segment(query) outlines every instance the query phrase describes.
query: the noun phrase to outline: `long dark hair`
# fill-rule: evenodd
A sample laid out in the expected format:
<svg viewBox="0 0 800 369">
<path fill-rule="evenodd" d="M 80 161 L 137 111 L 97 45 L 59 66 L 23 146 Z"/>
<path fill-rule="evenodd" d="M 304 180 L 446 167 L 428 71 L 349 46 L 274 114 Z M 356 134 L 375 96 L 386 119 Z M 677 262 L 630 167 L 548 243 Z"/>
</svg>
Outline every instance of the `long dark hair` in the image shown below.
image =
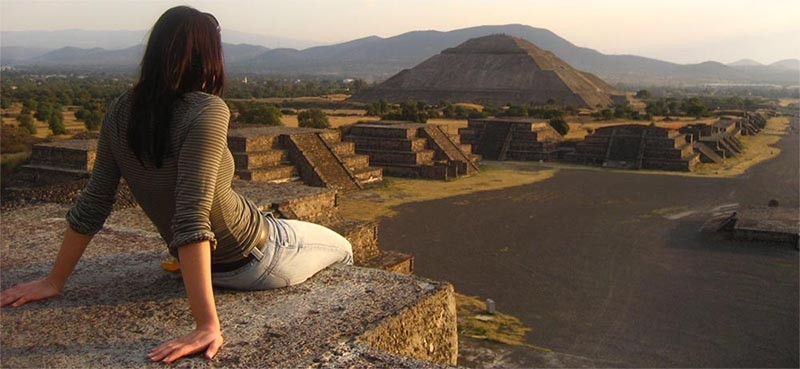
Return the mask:
<svg viewBox="0 0 800 369">
<path fill-rule="evenodd" d="M 179 6 L 167 10 L 158 20 L 152 29 L 140 67 L 140 77 L 133 89 L 131 117 L 128 127 L 127 136 L 128 144 L 142 165 L 148 162 L 160 169 L 165 158 L 173 155 L 170 150 L 172 106 L 186 92 L 199 91 L 221 96 L 225 80 L 223 56 L 219 24 L 214 16 L 186 6 Z"/>
</svg>

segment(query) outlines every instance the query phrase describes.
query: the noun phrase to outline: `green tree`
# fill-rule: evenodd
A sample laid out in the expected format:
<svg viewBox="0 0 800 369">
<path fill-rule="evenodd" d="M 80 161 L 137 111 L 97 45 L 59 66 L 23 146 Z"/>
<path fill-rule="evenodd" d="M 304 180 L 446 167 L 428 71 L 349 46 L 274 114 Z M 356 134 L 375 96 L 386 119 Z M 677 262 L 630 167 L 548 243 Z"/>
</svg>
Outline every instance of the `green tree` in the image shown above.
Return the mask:
<svg viewBox="0 0 800 369">
<path fill-rule="evenodd" d="M 37 120 L 42 121 L 48 121 L 53 114 L 53 107 L 49 103 L 43 102 L 39 102 L 37 106 L 34 116 Z"/>
<path fill-rule="evenodd" d="M 636 92 L 635 97 L 639 99 L 648 99 L 651 97 L 651 93 L 647 90 L 645 89 L 643 89 Z"/>
<path fill-rule="evenodd" d="M 92 131 L 98 131 L 101 126 L 102 122 L 103 114 L 98 111 L 94 110 L 89 112 L 84 121 L 85 126 L 87 130 Z"/>
<path fill-rule="evenodd" d="M 570 128 L 566 121 L 561 117 L 557 117 L 550 119 L 549 123 L 551 127 L 553 127 L 557 132 L 563 136 L 567 134 L 568 133 Z"/>
<path fill-rule="evenodd" d="M 321 109 L 315 108 L 303 111 L 298 114 L 298 123 L 299 127 L 318 128 L 330 128 L 329 120 L 326 114 Z"/>
<path fill-rule="evenodd" d="M 48 125 L 54 135 L 66 134 L 67 132 L 63 122 L 63 117 L 61 113 L 60 109 L 53 109 L 48 120 Z"/>
<path fill-rule="evenodd" d="M 239 111 L 239 116 L 238 121 L 245 123 L 258 124 L 270 126 L 279 126 L 283 125 L 281 119 L 282 115 L 278 107 L 269 104 L 252 102 L 247 104 L 243 104 L 238 107 Z"/>
<path fill-rule="evenodd" d="M 408 100 L 401 103 L 399 111 L 393 111 L 386 115 L 382 115 L 382 119 L 391 120 L 409 121 L 411 122 L 426 123 L 428 118 L 428 113 L 424 110 L 425 104 L 421 102 L 417 102 L 416 100 Z"/>
<path fill-rule="evenodd" d="M 28 132 L 29 134 L 33 135 L 37 133 L 37 129 L 34 123 L 33 117 L 29 114 L 21 114 L 16 118 L 19 123 L 19 128 L 24 130 Z"/>
<path fill-rule="evenodd" d="M 528 108 L 524 106 L 512 105 L 510 105 L 504 114 L 505 116 L 516 117 L 523 117 L 528 116 Z"/>
<path fill-rule="evenodd" d="M 707 114 L 707 109 L 704 103 L 700 99 L 695 97 L 696 98 L 691 98 L 686 100 L 684 104 L 685 108 L 684 109 L 687 115 L 700 119 L 699 118 Z"/>
<path fill-rule="evenodd" d="M 81 121 L 85 121 L 86 119 L 91 113 L 90 111 L 84 108 L 81 108 L 74 112 L 74 115 L 76 119 Z"/>
</svg>

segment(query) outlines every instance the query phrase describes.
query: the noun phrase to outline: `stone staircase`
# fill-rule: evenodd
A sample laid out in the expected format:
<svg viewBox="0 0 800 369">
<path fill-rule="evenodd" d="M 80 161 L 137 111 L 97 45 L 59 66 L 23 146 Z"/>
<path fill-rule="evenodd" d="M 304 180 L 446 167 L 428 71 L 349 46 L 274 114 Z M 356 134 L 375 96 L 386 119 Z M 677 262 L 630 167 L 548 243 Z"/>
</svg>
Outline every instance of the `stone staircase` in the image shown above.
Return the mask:
<svg viewBox="0 0 800 369">
<path fill-rule="evenodd" d="M 419 131 L 424 137 L 428 139 L 428 147 L 433 149 L 437 153 L 437 157 L 442 157 L 450 163 L 454 163 L 457 167 L 458 175 L 471 175 L 478 171 L 479 169 L 476 163 L 478 157 L 470 154 L 471 150 L 471 145 L 467 145 L 461 144 L 459 136 L 452 136 L 447 133 L 444 126 L 436 125 L 427 125 Z"/>
<path fill-rule="evenodd" d="M 444 180 L 474 173 L 478 170 L 476 163 L 478 157 L 470 154 L 470 146 L 461 144 L 458 137 L 449 135 L 444 127 L 429 124 L 394 121 L 382 121 L 365 124 L 358 124 L 350 128 L 345 141 L 354 143 L 356 152 L 369 156 L 370 162 L 383 168 L 385 174 L 397 176 Z"/>
<path fill-rule="evenodd" d="M 301 180 L 309 185 L 334 188 L 345 191 L 360 190 L 365 184 L 382 181 L 382 169 L 369 166 L 369 157 L 355 154 L 353 144 L 342 142 L 338 131 L 300 128 L 276 127 L 237 128 L 229 132 L 228 143 L 236 164 L 236 174 L 240 179 L 261 182 L 272 182 L 277 183 Z"/>
<path fill-rule="evenodd" d="M 702 142 L 694 142 L 694 148 L 701 154 L 700 159 L 703 162 L 707 163 L 712 162 L 718 164 L 724 163 L 724 158 L 716 153 L 716 152 Z"/>
</svg>

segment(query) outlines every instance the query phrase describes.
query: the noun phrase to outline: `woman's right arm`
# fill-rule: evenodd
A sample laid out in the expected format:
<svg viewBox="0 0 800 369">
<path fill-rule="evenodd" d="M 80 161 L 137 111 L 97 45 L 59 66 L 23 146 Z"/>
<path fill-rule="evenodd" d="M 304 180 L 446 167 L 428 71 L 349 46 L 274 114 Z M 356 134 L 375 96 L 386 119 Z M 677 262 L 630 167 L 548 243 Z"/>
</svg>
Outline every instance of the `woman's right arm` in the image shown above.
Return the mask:
<svg viewBox="0 0 800 369">
<path fill-rule="evenodd" d="M 67 215 L 68 226 L 65 232 L 60 249 L 49 275 L 45 278 L 22 284 L 13 287 L 0 293 L 0 306 L 12 305 L 19 306 L 28 302 L 42 299 L 58 295 L 84 252 L 93 235 L 101 229 L 112 208 L 121 174 L 111 151 L 111 128 L 110 120 L 115 111 L 118 99 L 109 105 L 98 140 L 96 157 L 89 182 Z"/>
<path fill-rule="evenodd" d="M 17 285 L 0 293 L 0 306 L 11 305 L 15 307 L 22 305 L 28 302 L 39 300 L 52 297 L 59 295 L 61 290 L 72 273 L 75 267 L 93 236 L 80 234 L 68 227 L 65 233 L 59 252 L 49 275 L 45 278 Z"/>
</svg>

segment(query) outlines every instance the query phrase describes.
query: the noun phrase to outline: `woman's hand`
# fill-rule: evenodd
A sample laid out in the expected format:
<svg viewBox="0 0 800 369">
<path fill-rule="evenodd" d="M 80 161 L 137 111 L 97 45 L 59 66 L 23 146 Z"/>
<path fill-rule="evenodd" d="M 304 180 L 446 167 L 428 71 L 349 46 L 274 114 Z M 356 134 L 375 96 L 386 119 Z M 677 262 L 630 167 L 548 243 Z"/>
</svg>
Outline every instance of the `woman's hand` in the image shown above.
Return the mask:
<svg viewBox="0 0 800 369">
<path fill-rule="evenodd" d="M 0 293 L 0 306 L 5 306 L 10 304 L 14 307 L 20 306 L 28 302 L 44 299 L 56 296 L 60 294 L 60 289 L 52 282 L 45 278 L 22 284 L 17 285 Z"/>
<path fill-rule="evenodd" d="M 169 341 L 162 344 L 154 349 L 148 354 L 148 358 L 152 361 L 162 361 L 167 363 L 171 363 L 180 358 L 189 355 L 199 352 L 205 349 L 205 357 L 210 360 L 216 355 L 223 343 L 223 339 L 219 327 L 215 328 L 198 328 L 189 334 Z"/>
</svg>

